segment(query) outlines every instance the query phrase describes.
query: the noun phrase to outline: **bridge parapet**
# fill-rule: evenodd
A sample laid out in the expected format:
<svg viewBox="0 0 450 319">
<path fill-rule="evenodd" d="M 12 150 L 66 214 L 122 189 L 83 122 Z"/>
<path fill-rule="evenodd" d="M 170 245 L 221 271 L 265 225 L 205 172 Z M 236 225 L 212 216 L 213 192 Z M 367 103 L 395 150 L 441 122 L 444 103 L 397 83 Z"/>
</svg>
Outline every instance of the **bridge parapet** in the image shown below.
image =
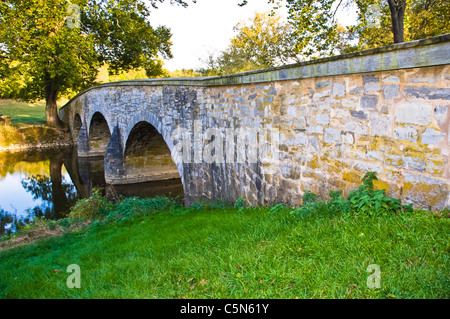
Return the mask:
<svg viewBox="0 0 450 319">
<path fill-rule="evenodd" d="M 134 80 L 103 84 L 80 93 L 61 109 L 61 118 L 74 128 L 76 113 L 82 120 L 83 126 L 78 136 L 80 153 L 92 151 L 93 117 L 100 112 L 105 122 L 97 136 L 107 136 L 106 131 L 112 132 L 106 152 L 105 161 L 107 180 L 113 183 L 134 182 L 151 178 L 149 171 L 145 172 L 145 162 L 140 177 L 138 167 L 129 165 L 151 159 L 142 155 L 139 161 L 126 161 L 126 151 L 130 136 L 132 131 L 143 122 L 152 126 L 166 144 L 176 169 L 183 182 L 187 204 L 195 199 L 232 200 L 242 197 L 251 204 L 284 202 L 295 205 L 301 203 L 302 194 L 308 189 L 326 198 L 330 190 L 344 190 L 344 195 L 359 185 L 362 176 L 368 171 L 376 171 L 380 180 L 376 186 L 387 190 L 388 194 L 420 207 L 438 209 L 450 206 L 450 126 L 450 35 L 286 66 L 220 77 Z"/>
</svg>

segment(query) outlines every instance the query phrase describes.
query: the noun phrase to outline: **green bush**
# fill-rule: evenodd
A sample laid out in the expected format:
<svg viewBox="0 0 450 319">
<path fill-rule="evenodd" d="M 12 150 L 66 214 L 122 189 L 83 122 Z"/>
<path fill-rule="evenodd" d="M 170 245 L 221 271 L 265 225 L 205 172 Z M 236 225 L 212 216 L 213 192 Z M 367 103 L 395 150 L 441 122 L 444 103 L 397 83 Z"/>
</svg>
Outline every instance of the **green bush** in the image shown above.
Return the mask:
<svg viewBox="0 0 450 319">
<path fill-rule="evenodd" d="M 319 201 L 316 194 L 306 191 L 303 197 L 303 206 L 294 210 L 293 213 L 301 217 L 313 214 L 325 215 L 336 214 L 344 217 L 355 216 L 383 216 L 413 211 L 412 204 L 408 205 L 402 205 L 400 200 L 387 196 L 384 189 L 374 189 L 373 181 L 378 179 L 375 172 L 367 172 L 362 180 L 362 185 L 356 190 L 350 192 L 346 201 L 342 196 L 342 191 L 330 191 L 330 199 L 327 201 Z"/>
<path fill-rule="evenodd" d="M 100 189 L 94 189 L 91 197 L 77 201 L 77 202 L 71 210 L 69 217 L 71 219 L 81 219 L 85 220 L 90 219 L 100 219 L 106 216 L 109 210 L 113 209 L 113 204 L 107 201 L 106 197 L 102 196 Z"/>
</svg>

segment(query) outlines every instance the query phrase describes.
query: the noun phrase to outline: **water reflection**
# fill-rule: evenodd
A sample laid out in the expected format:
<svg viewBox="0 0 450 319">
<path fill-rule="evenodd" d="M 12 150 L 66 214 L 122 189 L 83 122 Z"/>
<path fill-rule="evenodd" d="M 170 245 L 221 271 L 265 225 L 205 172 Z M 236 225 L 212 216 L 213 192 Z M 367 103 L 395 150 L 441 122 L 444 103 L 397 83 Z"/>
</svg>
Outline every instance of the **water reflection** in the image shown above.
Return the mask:
<svg viewBox="0 0 450 319">
<path fill-rule="evenodd" d="M 76 149 L 68 148 L 55 151 L 11 152 L 0 153 L 0 235 L 16 232 L 18 226 L 26 224 L 38 217 L 44 217 L 48 219 L 57 219 L 66 217 L 70 209 L 78 199 L 89 197 L 94 188 L 102 188 L 105 195 L 112 199 L 121 196 L 128 196 L 153 197 L 157 195 L 162 195 L 183 198 L 183 188 L 180 179 L 117 186 L 107 185 L 104 179 L 104 167 L 103 158 L 78 158 Z"/>
</svg>

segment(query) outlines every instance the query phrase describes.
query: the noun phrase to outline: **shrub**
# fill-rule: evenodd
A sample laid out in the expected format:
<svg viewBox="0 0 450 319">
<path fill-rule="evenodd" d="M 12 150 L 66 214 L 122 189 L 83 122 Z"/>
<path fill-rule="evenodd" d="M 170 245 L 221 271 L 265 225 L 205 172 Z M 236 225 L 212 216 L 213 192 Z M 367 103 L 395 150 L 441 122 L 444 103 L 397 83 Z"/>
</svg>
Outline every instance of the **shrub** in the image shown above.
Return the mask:
<svg viewBox="0 0 450 319">
<path fill-rule="evenodd" d="M 71 219 L 81 219 L 85 220 L 90 219 L 99 219 L 106 216 L 108 211 L 113 208 L 113 204 L 107 201 L 105 197 L 101 195 L 101 189 L 94 189 L 91 197 L 77 201 L 77 202 L 71 210 L 69 217 Z"/>
<path fill-rule="evenodd" d="M 293 213 L 301 217 L 313 214 L 325 215 L 336 214 L 346 217 L 351 216 L 383 216 L 413 211 L 412 204 L 408 205 L 402 205 L 400 200 L 387 196 L 384 189 L 374 189 L 373 181 L 378 179 L 375 172 L 367 172 L 362 180 L 362 185 L 356 190 L 350 192 L 346 201 L 342 196 L 342 191 L 330 191 L 330 198 L 327 202 L 317 200 L 317 195 L 307 190 L 303 197 L 303 206 L 294 210 Z"/>
</svg>

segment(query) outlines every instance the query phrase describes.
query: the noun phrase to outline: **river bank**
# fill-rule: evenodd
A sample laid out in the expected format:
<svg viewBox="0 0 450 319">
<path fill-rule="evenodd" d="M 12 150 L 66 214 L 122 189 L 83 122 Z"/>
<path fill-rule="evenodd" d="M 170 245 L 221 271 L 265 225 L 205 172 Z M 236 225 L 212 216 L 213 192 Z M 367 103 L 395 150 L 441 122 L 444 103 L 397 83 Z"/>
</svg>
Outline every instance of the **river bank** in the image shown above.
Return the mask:
<svg viewBox="0 0 450 319">
<path fill-rule="evenodd" d="M 73 146 L 74 144 L 69 133 L 61 131 L 43 124 L 37 125 L 30 125 L 17 127 L 12 125 L 0 125 L 0 152 L 7 151 L 21 151 L 34 150 L 55 149 Z"/>
</svg>

